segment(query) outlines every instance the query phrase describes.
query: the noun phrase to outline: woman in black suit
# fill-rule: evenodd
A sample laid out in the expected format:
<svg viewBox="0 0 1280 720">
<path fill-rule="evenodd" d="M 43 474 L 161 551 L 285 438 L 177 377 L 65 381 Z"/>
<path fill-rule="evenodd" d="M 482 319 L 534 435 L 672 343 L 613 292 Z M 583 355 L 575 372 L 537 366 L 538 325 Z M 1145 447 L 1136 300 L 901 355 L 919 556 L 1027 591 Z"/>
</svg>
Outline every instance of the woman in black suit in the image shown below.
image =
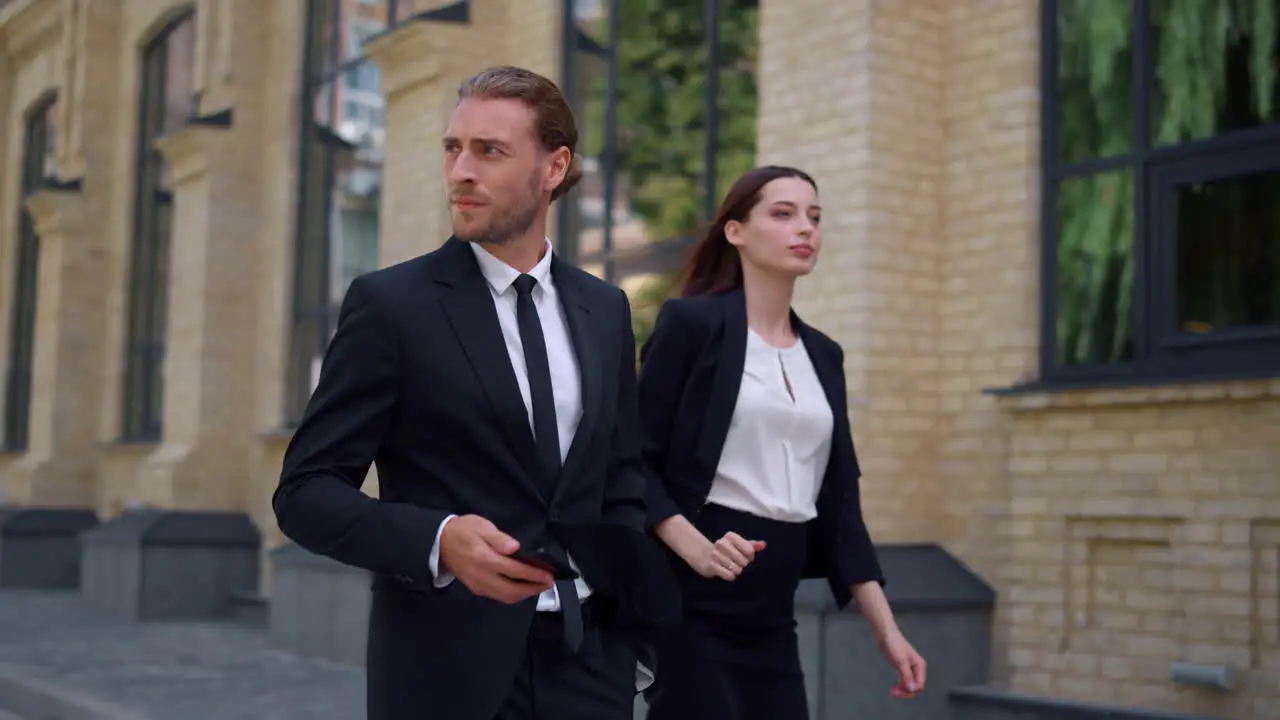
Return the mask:
<svg viewBox="0 0 1280 720">
<path fill-rule="evenodd" d="M 854 597 L 900 677 L 892 695 L 909 698 L 924 688 L 926 664 L 898 629 L 882 589 L 884 579 L 861 512 L 858 483 L 860 473 L 848 422 L 842 348 L 827 336 L 803 323 L 790 308 L 795 281 L 812 270 L 821 246 L 817 185 L 799 169 L 770 166 L 749 171 L 732 186 L 713 224 L 692 257 L 679 298 L 666 302 L 641 353 L 639 392 L 647 461 L 656 475 L 650 489 L 650 522 L 656 535 L 685 562 L 676 564 L 685 602 L 682 625 L 659 643 L 657 680 L 647 692 L 650 720 L 797 720 L 809 717 L 795 630 L 793 598 L 801 578 L 825 577 L 842 608 Z"/>
</svg>

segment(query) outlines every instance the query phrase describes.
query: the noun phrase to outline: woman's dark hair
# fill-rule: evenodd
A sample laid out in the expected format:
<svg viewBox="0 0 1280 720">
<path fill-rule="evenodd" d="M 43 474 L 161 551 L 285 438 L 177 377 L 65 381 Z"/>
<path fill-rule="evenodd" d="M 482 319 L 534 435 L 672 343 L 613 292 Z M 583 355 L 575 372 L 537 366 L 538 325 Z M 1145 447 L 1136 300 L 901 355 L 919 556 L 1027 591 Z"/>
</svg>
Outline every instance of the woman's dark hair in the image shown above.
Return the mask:
<svg viewBox="0 0 1280 720">
<path fill-rule="evenodd" d="M 798 178 L 808 183 L 817 191 L 817 183 L 810 175 L 794 167 L 771 165 L 756 168 L 745 173 L 733 184 L 719 207 L 716 217 L 692 252 L 678 283 L 681 297 L 724 293 L 741 287 L 743 282 L 741 261 L 737 248 L 728 242 L 725 229 L 729 221 L 745 222 L 753 209 L 760 202 L 763 188 L 772 181 L 783 178 Z"/>
</svg>

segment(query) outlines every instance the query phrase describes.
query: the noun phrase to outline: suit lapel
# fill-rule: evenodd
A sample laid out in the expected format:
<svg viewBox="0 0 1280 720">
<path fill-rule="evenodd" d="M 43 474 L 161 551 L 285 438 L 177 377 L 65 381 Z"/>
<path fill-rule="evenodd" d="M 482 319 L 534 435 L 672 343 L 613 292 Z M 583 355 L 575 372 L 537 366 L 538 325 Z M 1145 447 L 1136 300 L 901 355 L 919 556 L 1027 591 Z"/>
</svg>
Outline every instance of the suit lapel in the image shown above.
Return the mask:
<svg viewBox="0 0 1280 720">
<path fill-rule="evenodd" d="M 840 384 L 839 380 L 844 369 L 831 361 L 820 345 L 816 333 L 803 322 L 793 310 L 791 314 L 792 322 L 809 356 L 829 404 L 835 416 L 835 429 L 839 430 L 847 419 L 839 417 L 842 404 L 839 396 Z"/>
<path fill-rule="evenodd" d="M 695 454 L 706 467 L 714 469 L 718 466 L 724 443 L 735 410 L 744 370 L 747 338 L 747 323 L 744 293 L 738 290 L 719 296 L 723 320 L 720 350 L 706 411 Z"/>
<path fill-rule="evenodd" d="M 495 412 L 499 426 L 525 471 L 521 478 L 539 497 L 543 497 L 534 478 L 529 475 L 529 468 L 539 468 L 532 431 L 529 425 L 527 409 L 523 401 L 502 333 L 492 295 L 471 251 L 465 242 L 451 238 L 445 246 L 450 255 L 450 268 L 437 280 L 452 287 L 452 291 L 442 295 L 441 302 L 454 332 Z"/>
<path fill-rule="evenodd" d="M 553 258 L 552 273 L 566 319 L 579 368 L 581 390 L 582 414 L 566 457 L 553 499 L 558 499 L 564 490 L 564 480 L 574 478 L 597 423 L 602 397 L 602 359 L 597 326 L 598 319 L 594 316 L 580 284 L 559 258 Z"/>
</svg>

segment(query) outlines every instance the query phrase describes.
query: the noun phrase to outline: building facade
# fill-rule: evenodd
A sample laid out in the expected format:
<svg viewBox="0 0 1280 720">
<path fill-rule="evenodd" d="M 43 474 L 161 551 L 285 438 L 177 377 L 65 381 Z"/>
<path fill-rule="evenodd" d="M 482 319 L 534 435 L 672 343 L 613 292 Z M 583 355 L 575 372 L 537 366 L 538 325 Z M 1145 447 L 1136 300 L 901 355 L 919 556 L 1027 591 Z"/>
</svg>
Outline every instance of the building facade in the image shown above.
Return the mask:
<svg viewBox="0 0 1280 720">
<path fill-rule="evenodd" d="M 658 22 L 627 2 L 614 22 L 607 3 L 546 0 L 251 2 L 247 0 L 2 0 L 0 7 L 0 368 L 5 378 L 0 496 L 14 506 L 90 507 L 106 520 L 135 507 L 248 512 L 272 549 L 283 543 L 268 506 L 290 430 L 306 403 L 347 282 L 357 274 L 432 250 L 449 236 L 438 143 L 461 80 L 483 66 L 510 62 L 565 80 L 582 115 L 589 178 L 554 218 L 559 248 L 627 288 L 670 266 L 631 262 L 654 247 L 677 247 L 713 196 L 750 164 L 797 164 L 817 177 L 825 207 L 823 259 L 796 299 L 799 314 L 843 343 L 867 517 L 877 540 L 940 542 L 999 591 L 993 677 L 1029 694 L 1246 718 L 1280 717 L 1280 88 L 1280 20 L 1272 3 L 1029 0 L 721 0 L 716 83 L 687 83 L 662 75 L 653 44 L 673 36 L 633 34 Z M 1233 668 L 1238 684 L 1224 693 L 1171 684 L 1173 662 Z"/>
</svg>

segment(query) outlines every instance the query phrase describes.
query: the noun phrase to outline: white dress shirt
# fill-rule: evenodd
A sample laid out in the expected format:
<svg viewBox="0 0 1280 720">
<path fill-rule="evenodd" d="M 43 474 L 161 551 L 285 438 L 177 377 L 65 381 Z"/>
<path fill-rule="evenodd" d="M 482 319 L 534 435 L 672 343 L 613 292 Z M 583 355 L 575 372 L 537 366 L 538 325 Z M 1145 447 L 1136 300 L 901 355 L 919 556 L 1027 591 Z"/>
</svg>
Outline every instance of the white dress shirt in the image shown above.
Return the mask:
<svg viewBox="0 0 1280 720">
<path fill-rule="evenodd" d="M 577 359 L 551 271 L 553 248 L 548 238 L 544 255 L 529 273 L 537 282 L 532 295 L 544 336 L 554 394 L 561 460 L 565 459 L 582 415 L 581 381 Z M 487 251 L 479 243 L 472 243 L 471 247 L 491 291 L 508 354 L 526 407 L 531 431 L 533 427 L 532 406 L 528 376 L 517 317 L 517 293 L 512 284 L 522 274 Z M 439 567 L 439 540 L 445 526 L 455 516 L 451 515 L 440 525 L 429 558 L 429 565 L 436 587 L 445 587 L 456 578 L 446 570 Z M 537 610 L 541 612 L 560 611 L 560 599 L 555 586 L 538 596 Z M 654 682 L 654 673 L 641 663 L 637 663 L 635 681 L 636 691 L 642 691 Z M 592 594 L 592 588 L 580 577 L 574 582 L 579 598 L 584 601 Z M 573 557 L 569 556 L 569 564 L 577 570 Z"/>
<path fill-rule="evenodd" d="M 802 341 L 786 349 L 772 346 L 749 328 L 743 375 L 736 406 L 707 502 L 777 521 L 803 523 L 817 516 L 816 502 L 830 454 L 834 417 L 826 395 Z"/>
<path fill-rule="evenodd" d="M 548 239 L 546 253 L 528 274 L 536 280 L 532 295 L 544 336 L 554 395 L 561 461 L 565 459 L 582 415 L 581 383 L 576 355 L 551 273 L 552 249 Z M 487 251 L 478 243 L 470 243 L 477 261 L 491 291 L 504 340 L 527 412 L 531 430 L 533 426 L 532 406 L 527 368 L 517 320 L 517 293 L 512 283 L 522 274 Z M 454 580 L 453 574 L 439 568 L 439 538 L 451 516 L 440 525 L 429 559 L 430 567 L 436 587 L 445 587 Z M 559 611 L 560 603 L 557 589 L 553 587 L 538 597 L 538 611 Z M 580 576 L 574 583 L 580 599 L 585 600 L 593 591 Z M 576 569 L 571 556 L 570 564 Z"/>
</svg>

